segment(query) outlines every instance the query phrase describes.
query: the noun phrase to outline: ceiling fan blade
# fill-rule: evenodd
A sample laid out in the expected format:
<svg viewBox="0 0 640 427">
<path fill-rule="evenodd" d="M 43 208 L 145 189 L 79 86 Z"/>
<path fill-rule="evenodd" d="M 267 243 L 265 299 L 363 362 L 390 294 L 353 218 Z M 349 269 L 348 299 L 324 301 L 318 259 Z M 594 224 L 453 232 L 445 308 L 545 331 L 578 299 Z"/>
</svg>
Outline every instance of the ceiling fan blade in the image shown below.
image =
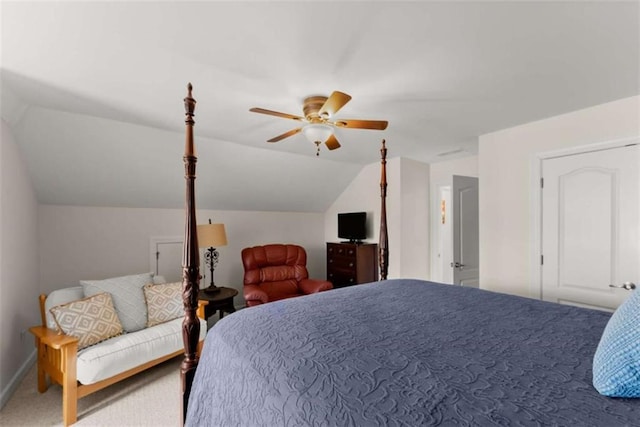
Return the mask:
<svg viewBox="0 0 640 427">
<path fill-rule="evenodd" d="M 254 107 L 248 111 L 264 114 L 295 120 L 303 121 L 305 119 L 302 117 L 293 115 L 265 109 Z"/>
<path fill-rule="evenodd" d="M 338 127 L 351 128 L 365 129 L 380 130 L 385 130 L 388 125 L 387 121 L 368 120 L 348 119 L 342 119 L 335 122 L 334 125 Z"/>
<path fill-rule="evenodd" d="M 347 94 L 338 91 L 334 91 L 326 101 L 318 112 L 319 116 L 325 118 L 330 117 L 339 111 L 345 104 L 351 100 L 351 96 Z"/>
<path fill-rule="evenodd" d="M 325 143 L 327 147 L 329 150 L 333 150 L 338 148 L 341 146 L 336 137 L 332 134 L 327 140 Z"/>
<path fill-rule="evenodd" d="M 266 142 L 274 143 L 272 142 L 277 142 L 281 140 L 294 135 L 300 132 L 301 132 L 302 128 L 297 128 L 270 139 Z"/>
</svg>

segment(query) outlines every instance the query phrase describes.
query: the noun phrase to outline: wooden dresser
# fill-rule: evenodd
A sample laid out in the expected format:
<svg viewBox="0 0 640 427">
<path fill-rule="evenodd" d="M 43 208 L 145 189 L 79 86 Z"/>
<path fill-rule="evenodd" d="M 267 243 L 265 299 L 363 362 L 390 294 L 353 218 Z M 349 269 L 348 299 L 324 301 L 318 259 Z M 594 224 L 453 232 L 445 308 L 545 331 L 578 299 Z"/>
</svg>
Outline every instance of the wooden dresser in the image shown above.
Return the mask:
<svg viewBox="0 0 640 427">
<path fill-rule="evenodd" d="M 327 242 L 327 252 L 326 256 L 327 262 L 327 280 L 333 284 L 334 288 L 338 288 L 352 285 L 371 282 L 379 280 L 378 273 L 378 245 L 373 243 L 335 243 Z"/>
</svg>

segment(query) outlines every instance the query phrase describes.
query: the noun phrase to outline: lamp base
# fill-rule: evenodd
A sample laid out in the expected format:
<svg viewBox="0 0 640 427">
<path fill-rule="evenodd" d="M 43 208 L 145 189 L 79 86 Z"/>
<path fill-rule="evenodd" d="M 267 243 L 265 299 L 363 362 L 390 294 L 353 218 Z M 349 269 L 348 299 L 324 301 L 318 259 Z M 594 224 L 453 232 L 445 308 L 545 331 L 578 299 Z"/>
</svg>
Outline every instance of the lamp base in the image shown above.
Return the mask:
<svg viewBox="0 0 640 427">
<path fill-rule="evenodd" d="M 212 294 L 216 293 L 220 291 L 220 288 L 212 284 L 208 287 L 202 290 L 208 294 Z"/>
</svg>

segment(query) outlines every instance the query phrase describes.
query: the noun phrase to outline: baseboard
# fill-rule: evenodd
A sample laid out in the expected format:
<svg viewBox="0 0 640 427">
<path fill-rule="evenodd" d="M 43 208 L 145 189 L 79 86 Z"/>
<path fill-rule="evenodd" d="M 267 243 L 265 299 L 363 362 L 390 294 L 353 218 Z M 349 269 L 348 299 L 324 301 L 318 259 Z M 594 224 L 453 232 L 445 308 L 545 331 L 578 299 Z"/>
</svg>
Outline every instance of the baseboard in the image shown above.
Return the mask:
<svg viewBox="0 0 640 427">
<path fill-rule="evenodd" d="M 21 382 L 36 361 L 36 357 L 37 353 L 35 349 L 34 349 L 20 368 L 16 373 L 11 379 L 6 387 L 2 391 L 0 395 L 0 410 L 5 406 L 19 386 Z M 36 386 L 34 383 L 34 387 Z"/>
</svg>

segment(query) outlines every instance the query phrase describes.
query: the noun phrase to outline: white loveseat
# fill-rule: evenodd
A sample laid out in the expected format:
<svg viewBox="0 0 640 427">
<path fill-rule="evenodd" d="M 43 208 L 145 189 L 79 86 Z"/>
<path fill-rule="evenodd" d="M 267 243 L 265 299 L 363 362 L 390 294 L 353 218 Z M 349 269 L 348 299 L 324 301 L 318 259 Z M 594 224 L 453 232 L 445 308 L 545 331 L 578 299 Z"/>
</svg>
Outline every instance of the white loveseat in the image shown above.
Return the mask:
<svg viewBox="0 0 640 427">
<path fill-rule="evenodd" d="M 62 386 L 63 402 L 63 421 L 65 426 L 77 422 L 77 403 L 78 399 L 179 355 L 184 352 L 182 333 L 183 313 L 181 295 L 176 295 L 176 284 L 161 284 L 149 274 L 145 273 L 100 281 L 86 281 L 77 286 L 57 290 L 46 296 L 40 295 L 40 306 L 42 325 L 29 328 L 35 337 L 37 352 L 38 391 L 42 393 L 48 389 L 47 377 Z M 93 316 L 113 317 L 113 307 L 118 318 L 115 323 L 122 318 L 120 333 L 116 330 L 115 335 L 101 341 L 99 336 L 105 329 L 104 324 L 93 323 Z M 105 312 L 90 306 L 86 313 L 78 313 L 82 304 L 97 298 L 106 299 L 114 306 L 107 305 Z M 207 301 L 199 302 L 198 313 L 201 323 L 198 351 L 200 351 L 207 328 L 204 320 L 204 306 Z M 157 301 L 170 307 L 174 314 L 164 321 L 167 309 L 158 316 Z M 79 328 L 95 325 L 98 338 L 90 331 L 76 333 L 74 328 L 77 324 Z M 153 309 L 146 307 L 147 302 L 153 301 L 154 291 L 158 297 Z M 157 295 L 158 289 L 167 291 L 173 289 L 172 293 Z M 180 317 L 176 317 L 176 303 L 181 309 Z M 100 341 L 87 345 L 86 338 Z M 140 323 L 144 314 L 144 325 Z M 141 300 L 145 307 L 141 308 Z"/>
</svg>

